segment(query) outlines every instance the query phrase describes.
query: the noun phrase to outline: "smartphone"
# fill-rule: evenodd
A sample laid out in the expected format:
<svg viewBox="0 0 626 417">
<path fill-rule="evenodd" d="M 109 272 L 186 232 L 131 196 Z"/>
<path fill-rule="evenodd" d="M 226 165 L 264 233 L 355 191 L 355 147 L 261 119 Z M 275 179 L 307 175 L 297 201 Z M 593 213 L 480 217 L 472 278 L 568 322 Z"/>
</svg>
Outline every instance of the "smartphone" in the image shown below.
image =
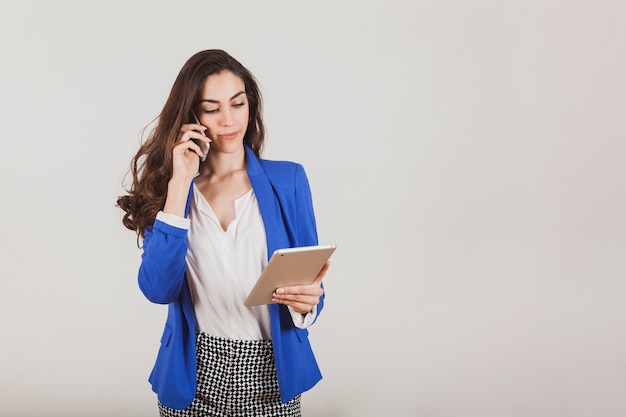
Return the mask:
<svg viewBox="0 0 626 417">
<path fill-rule="evenodd" d="M 201 161 L 205 161 L 207 157 L 210 148 L 210 144 L 200 140 L 191 138 L 193 139 L 190 139 L 201 148 L 203 155 L 201 158 Z M 200 124 L 201 126 L 201 124 L 195 113 L 195 112 L 192 111 L 192 113 L 195 123 Z M 201 133 L 206 137 L 206 135 L 203 130 Z"/>
</svg>

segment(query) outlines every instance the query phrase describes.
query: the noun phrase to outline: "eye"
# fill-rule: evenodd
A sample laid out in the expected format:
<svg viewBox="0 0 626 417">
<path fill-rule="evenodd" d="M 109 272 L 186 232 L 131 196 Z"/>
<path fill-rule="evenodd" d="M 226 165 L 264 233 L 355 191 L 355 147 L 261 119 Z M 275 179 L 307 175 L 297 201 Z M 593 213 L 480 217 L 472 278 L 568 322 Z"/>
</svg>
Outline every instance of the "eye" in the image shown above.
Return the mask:
<svg viewBox="0 0 626 417">
<path fill-rule="evenodd" d="M 245 104 L 245 102 L 240 102 L 242 103 L 237 103 L 233 104 L 233 107 L 238 108 L 240 108 L 244 106 Z"/>
<path fill-rule="evenodd" d="M 209 110 L 204 110 L 203 112 L 207 114 L 214 114 L 218 112 L 220 110 L 218 109 L 213 109 Z"/>
</svg>

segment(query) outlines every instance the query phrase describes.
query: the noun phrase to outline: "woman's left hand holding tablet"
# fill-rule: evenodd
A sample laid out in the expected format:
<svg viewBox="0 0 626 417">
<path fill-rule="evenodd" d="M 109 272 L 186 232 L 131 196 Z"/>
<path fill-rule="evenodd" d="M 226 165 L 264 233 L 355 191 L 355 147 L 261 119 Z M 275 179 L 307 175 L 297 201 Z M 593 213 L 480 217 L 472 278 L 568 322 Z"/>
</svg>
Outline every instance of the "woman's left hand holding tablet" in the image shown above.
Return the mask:
<svg viewBox="0 0 626 417">
<path fill-rule="evenodd" d="M 309 313 L 319 302 L 320 298 L 324 292 L 321 286 L 324 277 L 330 266 L 330 262 L 328 260 L 314 281 L 308 285 L 301 285 L 278 288 L 273 295 L 273 301 L 277 303 L 292 307 L 297 312 L 303 314 Z"/>
</svg>

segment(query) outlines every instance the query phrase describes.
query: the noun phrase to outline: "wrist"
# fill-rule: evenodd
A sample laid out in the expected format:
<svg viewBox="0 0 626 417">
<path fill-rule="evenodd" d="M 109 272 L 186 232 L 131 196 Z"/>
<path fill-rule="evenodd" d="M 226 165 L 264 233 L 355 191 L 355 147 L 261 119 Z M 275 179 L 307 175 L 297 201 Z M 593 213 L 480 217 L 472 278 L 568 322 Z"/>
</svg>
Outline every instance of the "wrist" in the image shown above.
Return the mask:
<svg viewBox="0 0 626 417">
<path fill-rule="evenodd" d="M 171 188 L 176 187 L 180 187 L 188 189 L 192 181 L 195 177 L 196 176 L 192 176 L 177 174 L 179 175 L 173 175 L 168 182 L 168 192 Z"/>
<path fill-rule="evenodd" d="M 163 212 L 177 215 L 180 217 L 185 217 L 185 209 L 192 179 L 188 179 L 177 177 L 176 178 L 172 177 L 168 183 L 167 195 L 165 203 L 163 208 Z"/>
</svg>

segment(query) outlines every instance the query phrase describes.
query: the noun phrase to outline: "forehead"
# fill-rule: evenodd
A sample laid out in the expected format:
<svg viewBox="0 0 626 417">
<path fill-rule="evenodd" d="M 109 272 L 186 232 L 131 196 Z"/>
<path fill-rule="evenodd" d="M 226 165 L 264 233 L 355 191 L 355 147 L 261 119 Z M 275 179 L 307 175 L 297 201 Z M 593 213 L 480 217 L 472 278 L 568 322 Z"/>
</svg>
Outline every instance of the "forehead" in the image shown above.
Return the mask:
<svg viewBox="0 0 626 417">
<path fill-rule="evenodd" d="M 240 77 L 229 71 L 222 71 L 222 72 L 208 76 L 200 90 L 200 99 L 205 100 L 228 101 L 240 92 L 245 92 L 245 85 L 243 81 Z"/>
</svg>

